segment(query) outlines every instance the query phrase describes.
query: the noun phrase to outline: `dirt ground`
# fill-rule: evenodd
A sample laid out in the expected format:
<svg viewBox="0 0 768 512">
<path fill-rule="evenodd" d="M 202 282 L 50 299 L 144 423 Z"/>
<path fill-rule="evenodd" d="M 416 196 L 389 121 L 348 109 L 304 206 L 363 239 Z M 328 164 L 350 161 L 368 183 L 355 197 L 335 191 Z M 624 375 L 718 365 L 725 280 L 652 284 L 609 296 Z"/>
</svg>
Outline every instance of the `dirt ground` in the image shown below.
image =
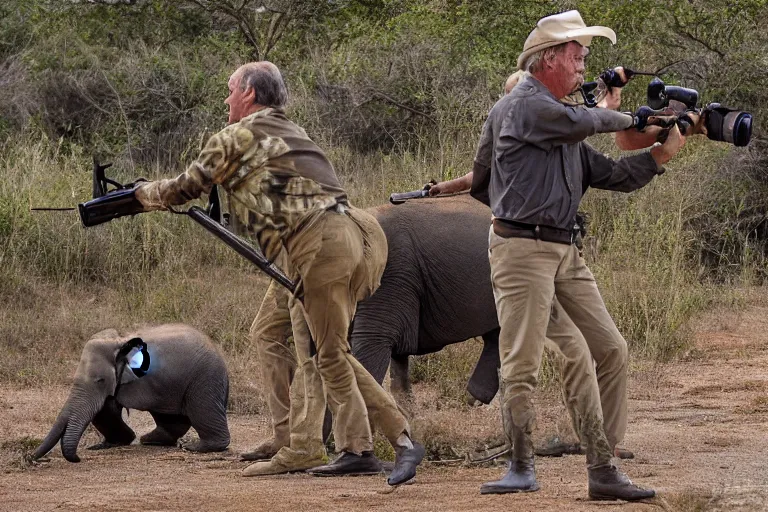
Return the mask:
<svg viewBox="0 0 768 512">
<path fill-rule="evenodd" d="M 451 466 L 426 463 L 413 483 L 389 492 L 384 477 L 324 479 L 303 475 L 244 479 L 238 473 L 246 465 L 237 460 L 237 454 L 267 436 L 267 417 L 236 415 L 229 418 L 234 443 L 226 454 L 194 454 L 175 449 L 134 446 L 97 452 L 83 449 L 99 439 L 91 429 L 81 442 L 79 465 L 66 462 L 56 447 L 48 462 L 30 465 L 21 460 L 25 437 L 43 438 L 66 397 L 66 388 L 24 389 L 0 388 L 0 511 L 76 510 L 81 511 L 126 510 L 312 510 L 403 510 L 599 510 L 768 510 L 768 308 L 752 307 L 741 313 L 712 314 L 701 322 L 694 349 L 680 361 L 661 365 L 635 365 L 630 391 L 630 423 L 625 445 L 636 452 L 637 458 L 620 464 L 636 482 L 656 488 L 662 498 L 648 504 L 599 503 L 588 501 L 583 456 L 538 459 L 537 468 L 541 492 L 521 495 L 480 496 L 479 485 L 502 475 L 503 466 Z M 497 404 L 466 410 L 429 410 L 434 424 L 453 423 L 455 429 L 468 435 L 498 428 Z M 542 400 L 539 417 L 539 431 L 545 434 L 563 427 L 562 409 Z M 149 415 L 132 411 L 129 421 L 139 435 L 152 429 Z"/>
</svg>

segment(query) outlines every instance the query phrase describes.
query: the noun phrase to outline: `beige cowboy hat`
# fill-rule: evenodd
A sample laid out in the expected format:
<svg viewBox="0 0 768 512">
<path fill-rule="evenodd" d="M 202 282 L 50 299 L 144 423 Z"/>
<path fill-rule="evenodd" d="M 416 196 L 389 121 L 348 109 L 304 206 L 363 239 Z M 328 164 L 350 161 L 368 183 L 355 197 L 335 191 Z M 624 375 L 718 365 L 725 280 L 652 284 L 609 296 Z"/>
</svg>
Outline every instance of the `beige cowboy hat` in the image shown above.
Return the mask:
<svg viewBox="0 0 768 512">
<path fill-rule="evenodd" d="M 545 17 L 539 20 L 536 27 L 529 35 L 525 42 L 523 52 L 519 55 L 517 63 L 520 70 L 526 59 L 535 52 L 564 43 L 571 41 L 576 41 L 583 46 L 588 47 L 593 37 L 600 36 L 608 38 L 612 43 L 616 44 L 616 34 L 611 28 L 600 26 L 587 27 L 577 9 Z"/>
</svg>

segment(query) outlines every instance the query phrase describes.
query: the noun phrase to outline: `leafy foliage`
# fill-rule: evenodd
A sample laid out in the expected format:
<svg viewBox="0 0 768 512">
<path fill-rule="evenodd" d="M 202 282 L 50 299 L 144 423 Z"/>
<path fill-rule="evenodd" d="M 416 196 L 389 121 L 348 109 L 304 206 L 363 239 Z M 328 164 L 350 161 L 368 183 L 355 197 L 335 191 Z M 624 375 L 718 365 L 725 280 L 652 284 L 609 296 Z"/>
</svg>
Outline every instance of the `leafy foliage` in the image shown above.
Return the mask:
<svg viewBox="0 0 768 512">
<path fill-rule="evenodd" d="M 267 57 L 281 67 L 291 93 L 290 114 L 327 151 L 351 197 L 362 207 L 381 202 L 395 189 L 411 189 L 432 178 L 447 179 L 469 171 L 479 130 L 537 19 L 551 13 L 578 7 L 587 23 L 611 26 L 619 34 L 616 46 L 597 38 L 591 48 L 588 77 L 614 65 L 665 73 L 665 81 L 699 89 L 702 98 L 753 112 L 755 141 L 749 150 L 693 139 L 666 175 L 648 188 L 631 196 L 591 193 L 584 206 L 593 216 L 588 254 L 612 314 L 635 349 L 660 358 L 668 357 L 686 343 L 685 321 L 725 293 L 710 293 L 712 283 L 764 282 L 768 251 L 766 155 L 762 122 L 768 115 L 768 36 L 763 27 L 768 15 L 767 0 L 578 0 L 70 0 L 3 0 L 0 4 L 0 180 L 0 295 L 9 306 L 0 328 L 6 355 L 3 377 L 25 381 L 47 371 L 64 373 L 66 365 L 56 338 L 82 339 L 103 319 L 132 322 L 190 318 L 223 341 L 245 375 L 253 356 L 244 340 L 249 316 L 256 313 L 252 274 L 240 284 L 247 267 L 210 240 L 199 241 L 191 226 L 159 214 L 83 232 L 74 218 L 31 214 L 29 205 L 61 206 L 88 198 L 87 171 L 92 153 L 115 162 L 116 179 L 168 176 L 184 168 L 210 133 L 224 126 L 226 79 L 243 62 Z M 448 364 L 437 354 L 423 361 L 421 379 L 466 371 L 469 359 Z M 624 109 L 631 110 L 645 102 L 646 78 L 637 78 L 623 90 Z M 79 303 L 96 300 L 101 315 L 87 315 Z M 31 310 L 49 312 L 47 322 L 26 322 Z M 223 291 L 216 287 L 223 280 L 240 283 Z M 611 151 L 611 142 L 594 140 L 603 151 Z"/>
</svg>

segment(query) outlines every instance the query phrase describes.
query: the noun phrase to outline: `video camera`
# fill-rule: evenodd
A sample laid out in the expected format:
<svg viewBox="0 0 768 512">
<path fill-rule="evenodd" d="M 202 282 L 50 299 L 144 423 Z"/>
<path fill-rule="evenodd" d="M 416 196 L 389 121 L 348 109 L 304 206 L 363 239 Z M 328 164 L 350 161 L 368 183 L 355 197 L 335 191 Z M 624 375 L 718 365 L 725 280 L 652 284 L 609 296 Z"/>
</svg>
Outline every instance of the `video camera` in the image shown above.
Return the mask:
<svg viewBox="0 0 768 512">
<path fill-rule="evenodd" d="M 728 142 L 736 146 L 747 146 L 751 139 L 752 125 L 752 117 L 750 113 L 724 107 L 718 103 L 711 103 L 703 108 L 696 108 L 699 98 L 699 94 L 696 90 L 677 86 L 666 85 L 660 78 L 655 78 L 650 83 L 647 90 L 648 106 L 654 110 L 662 110 L 671 107 L 675 110 L 682 110 L 669 102 L 677 102 L 685 106 L 677 122 L 679 129 L 683 135 L 704 134 L 711 140 Z"/>
</svg>

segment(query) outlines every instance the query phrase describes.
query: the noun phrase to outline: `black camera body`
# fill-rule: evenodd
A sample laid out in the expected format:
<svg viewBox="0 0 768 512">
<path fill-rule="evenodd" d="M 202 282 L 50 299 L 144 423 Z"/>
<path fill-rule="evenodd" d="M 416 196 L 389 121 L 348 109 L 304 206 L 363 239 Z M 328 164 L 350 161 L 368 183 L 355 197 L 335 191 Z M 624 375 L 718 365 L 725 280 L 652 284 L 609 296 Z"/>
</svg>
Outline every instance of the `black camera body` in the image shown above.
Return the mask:
<svg viewBox="0 0 768 512">
<path fill-rule="evenodd" d="M 684 104 L 687 110 L 703 116 L 703 125 L 707 137 L 711 140 L 727 142 L 740 147 L 747 146 L 751 140 L 752 126 L 752 117 L 750 113 L 724 107 L 718 103 L 711 103 L 702 109 L 698 109 L 699 94 L 696 90 L 677 86 L 668 86 L 658 78 L 654 78 L 650 83 L 647 90 L 648 106 L 655 110 L 667 108 L 672 100 Z M 687 115 L 682 115 L 677 123 L 684 135 L 690 135 L 699 132 L 687 133 L 694 124 Z"/>
<path fill-rule="evenodd" d="M 671 100 L 677 101 L 683 103 L 689 109 L 695 109 L 699 99 L 699 95 L 696 90 L 677 86 L 666 85 L 663 81 L 658 78 L 654 78 L 648 85 L 647 94 L 648 106 L 655 110 L 659 110 L 668 107 Z"/>
</svg>

